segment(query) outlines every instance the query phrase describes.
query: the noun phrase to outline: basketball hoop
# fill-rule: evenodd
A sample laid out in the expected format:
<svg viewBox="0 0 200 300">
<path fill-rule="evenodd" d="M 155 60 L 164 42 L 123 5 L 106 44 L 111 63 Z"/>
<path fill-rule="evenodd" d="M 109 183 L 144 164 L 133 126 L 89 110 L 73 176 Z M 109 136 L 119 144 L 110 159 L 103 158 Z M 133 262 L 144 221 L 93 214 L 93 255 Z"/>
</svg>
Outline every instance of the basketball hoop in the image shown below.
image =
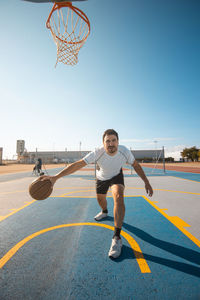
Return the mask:
<svg viewBox="0 0 200 300">
<path fill-rule="evenodd" d="M 78 8 L 73 6 L 71 2 L 55 2 L 47 20 L 46 25 L 48 29 L 50 29 L 52 35 L 57 47 L 57 59 L 55 67 L 59 61 L 65 64 L 72 65 L 77 64 L 78 60 L 78 55 L 79 51 L 83 46 L 90 32 L 90 23 L 86 15 Z"/>
</svg>

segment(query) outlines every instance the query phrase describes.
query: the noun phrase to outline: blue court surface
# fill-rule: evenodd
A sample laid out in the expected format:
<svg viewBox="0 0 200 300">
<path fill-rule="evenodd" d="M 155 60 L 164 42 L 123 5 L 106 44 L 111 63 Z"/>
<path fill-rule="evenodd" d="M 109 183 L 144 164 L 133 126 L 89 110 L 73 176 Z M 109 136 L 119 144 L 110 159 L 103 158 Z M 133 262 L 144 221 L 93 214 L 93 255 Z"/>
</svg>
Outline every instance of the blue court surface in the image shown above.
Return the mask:
<svg viewBox="0 0 200 300">
<path fill-rule="evenodd" d="M 59 300 L 66 299 L 82 300 L 89 299 L 123 299 L 144 300 L 200 299 L 200 258 L 199 221 L 198 212 L 200 191 L 199 182 L 195 182 L 165 175 L 150 177 L 156 194 L 150 199 L 146 198 L 143 182 L 128 170 L 125 174 L 126 187 L 125 198 L 126 214 L 121 235 L 123 243 L 122 254 L 118 259 L 113 260 L 108 257 L 114 227 L 113 210 L 113 199 L 108 192 L 108 204 L 109 216 L 100 222 L 96 222 L 93 218 L 100 210 L 95 196 L 94 173 L 86 170 L 61 179 L 50 197 L 44 201 L 33 201 L 28 194 L 28 186 L 33 179 L 30 175 L 14 174 L 9 177 L 1 177 L 0 191 L 0 300 L 19 299 Z M 51 170 L 52 175 L 59 170 Z M 167 215 L 166 208 L 172 213 Z"/>
<path fill-rule="evenodd" d="M 167 176 L 171 176 L 178 177 L 184 179 L 191 180 L 195 181 L 200 182 L 200 174 L 198 173 L 181 172 L 174 171 L 168 170 L 167 170 L 166 173 Z"/>
<path fill-rule="evenodd" d="M 149 176 L 147 177 L 158 176 L 169 176 L 176 177 L 184 179 L 191 180 L 195 181 L 200 182 L 200 173 L 183 172 L 170 170 L 165 170 L 165 172 L 161 169 L 147 168 L 149 167 L 143 167 L 144 172 Z M 135 174 L 131 174 L 133 175 L 128 175 L 131 176 L 138 176 Z"/>
<path fill-rule="evenodd" d="M 181 172 L 177 171 L 167 170 L 165 172 L 161 169 L 158 169 L 143 167 L 143 169 L 145 173 L 148 177 L 170 176 L 200 182 L 200 174 L 198 173 Z M 31 176 L 31 172 L 23 172 L 25 173 L 8 174 L 4 175 L 0 175 L 0 182 L 10 181 L 23 178 L 26 176 Z M 51 175 L 55 174 L 60 171 L 61 171 L 61 168 L 56 168 L 54 169 L 46 171 Z M 90 179 L 94 179 L 94 174 L 82 174 L 81 177 L 83 178 Z M 138 175 L 134 173 L 132 175 L 131 170 L 124 175 L 127 177 L 138 177 Z M 72 175 L 68 175 L 68 177 L 76 178 L 80 178 L 80 175 L 74 174 L 70 174 Z M 127 169 L 130 166 L 126 166 Z"/>
<path fill-rule="evenodd" d="M 101 222 L 95 222 L 93 218 L 98 208 L 95 198 L 78 198 L 52 197 L 45 201 L 36 202 L 6 220 L 0 224 L 1 236 L 1 258 L 20 241 L 34 233 L 47 229 L 45 233 L 41 233 L 24 243 L 6 262 L 0 271 L 1 277 L 0 299 L 200 299 L 200 252 L 197 246 L 157 211 L 142 197 L 129 197 L 125 198 L 126 208 L 126 217 L 124 223 L 123 230 L 137 242 L 143 255 L 142 264 L 147 263 L 142 271 L 136 259 L 141 253 L 133 250 L 127 239 L 123 238 L 123 251 L 121 257 L 115 260 L 109 259 L 107 255 L 112 237 L 112 231 L 103 225 L 113 226 L 112 207 L 112 201 L 109 199 L 109 206 L 110 216 Z M 75 225 L 78 223 L 90 223 L 90 225 Z M 65 224 L 71 225 L 65 228 Z M 101 224 L 101 227 L 94 224 Z"/>
</svg>

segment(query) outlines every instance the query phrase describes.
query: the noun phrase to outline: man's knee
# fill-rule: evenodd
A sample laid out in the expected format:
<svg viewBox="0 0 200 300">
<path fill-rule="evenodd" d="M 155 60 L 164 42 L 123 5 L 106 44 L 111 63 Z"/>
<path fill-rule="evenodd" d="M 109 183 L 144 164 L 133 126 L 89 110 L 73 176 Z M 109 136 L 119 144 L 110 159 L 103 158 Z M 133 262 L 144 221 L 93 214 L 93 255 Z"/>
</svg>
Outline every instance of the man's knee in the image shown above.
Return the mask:
<svg viewBox="0 0 200 300">
<path fill-rule="evenodd" d="M 124 186 L 121 184 L 115 184 L 111 186 L 112 193 L 119 196 L 123 196 L 124 194 Z"/>
<path fill-rule="evenodd" d="M 119 205 L 124 205 L 124 186 L 122 185 L 113 185 L 112 188 L 112 192 L 114 200 L 115 203 Z"/>
<path fill-rule="evenodd" d="M 105 200 L 106 198 L 106 194 L 96 194 L 98 200 Z"/>
<path fill-rule="evenodd" d="M 124 201 L 124 197 L 123 193 L 118 192 L 114 192 L 116 193 L 113 193 L 114 200 L 117 202 L 123 202 Z"/>
</svg>

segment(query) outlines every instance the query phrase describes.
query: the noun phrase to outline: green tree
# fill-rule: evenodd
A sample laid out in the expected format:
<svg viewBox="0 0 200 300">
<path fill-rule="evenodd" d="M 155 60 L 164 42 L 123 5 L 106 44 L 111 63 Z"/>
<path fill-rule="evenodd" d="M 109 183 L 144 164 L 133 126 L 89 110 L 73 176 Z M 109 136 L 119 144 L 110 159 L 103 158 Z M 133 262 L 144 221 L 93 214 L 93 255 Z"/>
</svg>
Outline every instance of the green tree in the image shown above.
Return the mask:
<svg viewBox="0 0 200 300">
<path fill-rule="evenodd" d="M 188 155 L 189 153 L 189 149 L 188 148 L 184 148 L 182 152 L 180 153 L 183 159 L 187 158 L 188 159 L 189 159 Z"/>
<path fill-rule="evenodd" d="M 200 150 L 199 148 L 198 155 L 198 161 L 200 161 Z"/>
<path fill-rule="evenodd" d="M 184 148 L 182 152 L 181 151 L 181 155 L 183 158 L 187 158 L 189 160 L 194 161 L 198 161 L 198 154 L 200 150 L 200 149 L 196 148 L 196 146 L 194 146 L 190 148 Z"/>
</svg>

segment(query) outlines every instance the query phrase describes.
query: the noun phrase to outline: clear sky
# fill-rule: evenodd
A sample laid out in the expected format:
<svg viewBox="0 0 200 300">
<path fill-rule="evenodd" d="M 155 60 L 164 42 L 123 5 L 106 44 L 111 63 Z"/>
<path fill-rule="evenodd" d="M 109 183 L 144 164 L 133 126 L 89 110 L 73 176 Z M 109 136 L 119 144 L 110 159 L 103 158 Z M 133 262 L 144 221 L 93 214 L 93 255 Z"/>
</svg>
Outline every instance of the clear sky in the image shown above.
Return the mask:
<svg viewBox="0 0 200 300">
<path fill-rule="evenodd" d="M 18 0 L 10 0 L 0 2 L 0 29 L 1 33 L 0 64 L 0 147 L 3 147 L 3 158 L 12 158 L 16 153 L 16 139 L 24 139 L 27 151 L 41 150 L 78 150 L 80 142 L 82 150 L 89 150 L 100 145 L 103 131 L 110 127 L 118 131 L 121 143 L 133 149 L 153 149 L 165 146 L 167 155 L 177 156 L 184 147 L 200 146 L 199 122 L 200 116 L 200 0 L 91 0 L 73 3 L 85 12 L 91 23 L 91 34 L 79 54 L 79 63 L 73 67 L 59 63 L 55 69 L 56 49 L 49 30 L 44 26 L 52 5 L 51 3 L 36 4 Z"/>
</svg>

